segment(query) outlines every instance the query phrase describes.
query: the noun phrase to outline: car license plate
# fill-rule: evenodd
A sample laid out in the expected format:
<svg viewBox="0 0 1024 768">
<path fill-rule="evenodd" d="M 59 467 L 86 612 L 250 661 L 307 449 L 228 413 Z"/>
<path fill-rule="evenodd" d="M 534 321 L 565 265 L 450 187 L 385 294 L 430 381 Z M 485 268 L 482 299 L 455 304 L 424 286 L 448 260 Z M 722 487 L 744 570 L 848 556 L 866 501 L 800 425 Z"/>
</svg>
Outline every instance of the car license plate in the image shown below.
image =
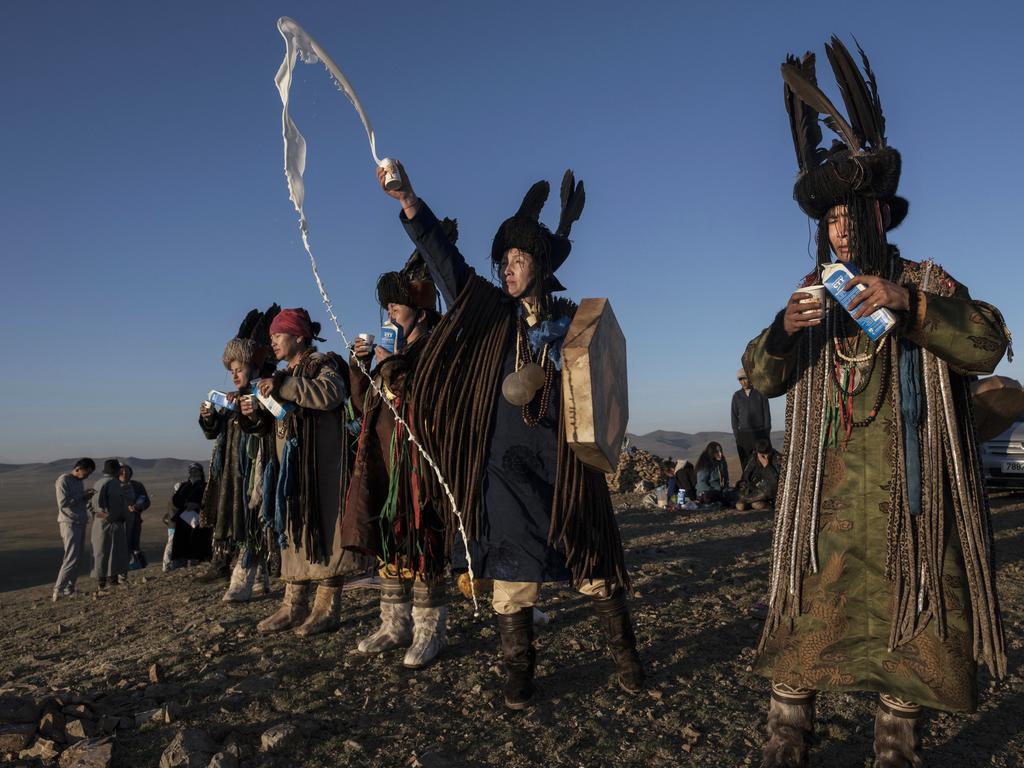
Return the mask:
<svg viewBox="0 0 1024 768">
<path fill-rule="evenodd" d="M 1019 461 L 1004 461 L 1002 464 L 1002 473 L 1007 474 L 1024 474 L 1024 460 Z"/>
</svg>

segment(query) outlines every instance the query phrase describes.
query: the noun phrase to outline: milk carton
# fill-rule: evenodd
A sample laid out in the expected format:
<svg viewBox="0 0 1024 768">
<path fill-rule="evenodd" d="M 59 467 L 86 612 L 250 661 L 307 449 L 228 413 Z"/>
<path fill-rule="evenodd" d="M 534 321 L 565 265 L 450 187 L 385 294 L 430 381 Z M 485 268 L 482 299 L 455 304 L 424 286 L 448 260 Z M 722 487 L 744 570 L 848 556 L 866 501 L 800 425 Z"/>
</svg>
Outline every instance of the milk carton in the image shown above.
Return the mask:
<svg viewBox="0 0 1024 768">
<path fill-rule="evenodd" d="M 207 396 L 206 402 L 213 406 L 214 406 L 231 411 L 235 410 L 235 403 L 229 400 L 226 393 L 216 390 L 210 390 Z"/>
<path fill-rule="evenodd" d="M 389 322 L 384 324 L 381 328 L 377 344 L 379 346 L 387 352 L 393 354 L 395 353 L 399 344 L 400 332 L 398 326 L 393 323 Z"/>
<path fill-rule="evenodd" d="M 849 304 L 857 294 L 866 290 L 866 286 L 860 284 L 850 291 L 845 290 L 846 284 L 862 272 L 852 263 L 835 262 L 822 268 L 822 282 L 825 288 L 849 314 Z M 896 319 L 892 312 L 885 307 L 881 307 L 868 315 L 855 319 L 870 340 L 876 341 L 885 336 L 895 325 Z M 859 310 L 861 306 L 854 308 Z"/>
<path fill-rule="evenodd" d="M 283 420 L 288 413 L 295 408 L 294 403 L 281 403 L 271 396 L 265 396 L 261 394 L 258 385 L 259 379 L 252 380 L 252 396 L 256 397 L 263 407 L 267 409 L 277 420 Z"/>
</svg>

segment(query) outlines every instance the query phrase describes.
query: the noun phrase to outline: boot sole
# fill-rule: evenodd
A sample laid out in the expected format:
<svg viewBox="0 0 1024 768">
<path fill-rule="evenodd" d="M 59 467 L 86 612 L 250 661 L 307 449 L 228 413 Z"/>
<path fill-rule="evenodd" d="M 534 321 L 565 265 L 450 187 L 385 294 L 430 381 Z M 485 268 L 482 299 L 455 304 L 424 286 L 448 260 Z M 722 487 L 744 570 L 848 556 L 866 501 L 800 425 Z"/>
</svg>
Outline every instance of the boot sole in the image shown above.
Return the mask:
<svg viewBox="0 0 1024 768">
<path fill-rule="evenodd" d="M 507 699 L 503 700 L 506 708 L 515 711 L 520 711 L 529 707 L 533 702 L 533 696 L 525 702 L 511 702 Z"/>
</svg>

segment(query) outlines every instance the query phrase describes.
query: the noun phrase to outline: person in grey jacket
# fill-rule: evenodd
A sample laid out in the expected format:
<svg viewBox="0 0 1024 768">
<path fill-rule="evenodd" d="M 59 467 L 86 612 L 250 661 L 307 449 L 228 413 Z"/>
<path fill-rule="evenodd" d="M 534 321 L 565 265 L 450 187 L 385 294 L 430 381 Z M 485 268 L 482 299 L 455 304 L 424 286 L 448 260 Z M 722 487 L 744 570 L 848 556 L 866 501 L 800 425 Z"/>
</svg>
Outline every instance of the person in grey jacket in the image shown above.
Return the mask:
<svg viewBox="0 0 1024 768">
<path fill-rule="evenodd" d="M 95 469 L 95 462 L 89 458 L 82 458 L 77 461 L 71 472 L 62 474 L 56 479 L 55 487 L 58 510 L 57 519 L 64 550 L 63 560 L 53 591 L 53 601 L 75 594 L 75 583 L 77 578 L 79 562 L 85 546 L 85 533 L 88 520 L 88 501 L 95 492 L 84 489 L 84 482 Z"/>
<path fill-rule="evenodd" d="M 126 530 L 126 522 L 129 515 L 128 506 L 119 480 L 120 462 L 116 459 L 108 459 L 105 463 L 102 478 L 95 484 L 92 505 L 94 518 L 91 538 L 93 549 L 93 574 L 97 579 L 100 588 L 118 583 L 119 577 L 126 579 L 129 559 Z"/>
</svg>

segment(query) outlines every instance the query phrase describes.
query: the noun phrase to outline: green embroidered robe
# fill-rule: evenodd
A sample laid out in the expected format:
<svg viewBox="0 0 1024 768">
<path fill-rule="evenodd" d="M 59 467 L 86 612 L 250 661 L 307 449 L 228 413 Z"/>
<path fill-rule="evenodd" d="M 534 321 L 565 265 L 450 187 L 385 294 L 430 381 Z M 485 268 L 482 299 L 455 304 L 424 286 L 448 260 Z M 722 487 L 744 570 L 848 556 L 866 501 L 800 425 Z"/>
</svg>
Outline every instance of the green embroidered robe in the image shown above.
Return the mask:
<svg viewBox="0 0 1024 768">
<path fill-rule="evenodd" d="M 905 462 L 900 409 L 895 403 L 900 373 L 896 339 L 891 340 L 893 385 L 886 390 L 877 418 L 865 427 L 855 428 L 838 446 L 821 448 L 822 404 L 809 396 L 802 411 L 794 395 L 797 381 L 810 364 L 819 380 L 832 365 L 830 337 L 800 363 L 799 346 L 808 331 L 786 336 L 781 316 L 748 345 L 742 361 L 754 387 L 771 398 L 788 392 L 786 451 L 793 451 L 791 421 L 796 413 L 805 414 L 808 435 L 804 452 L 793 458 L 788 478 L 780 479 L 780 499 L 788 479 L 790 486 L 817 477 L 815 488 L 790 494 L 818 502 L 804 505 L 814 512 L 802 541 L 786 539 L 777 518 L 773 558 L 773 581 L 780 582 L 778 620 L 766 624 L 756 668 L 775 682 L 813 690 L 881 691 L 934 709 L 972 712 L 977 704 L 976 659 L 983 658 L 998 671 L 1005 662 L 994 587 L 976 562 L 992 562 L 989 549 L 969 559 L 973 578 L 967 579 L 961 535 L 965 525 L 990 544 L 987 503 L 983 488 L 972 496 L 976 504 L 953 503 L 950 478 L 976 478 L 977 459 L 969 406 L 963 402 L 967 374 L 991 373 L 1008 345 L 1008 334 L 997 309 L 972 299 L 967 290 L 931 263 L 921 264 L 899 260 L 899 282 L 920 288 L 916 316 L 903 318 L 894 333 L 919 347 L 939 382 L 944 371 L 949 395 L 952 433 L 943 461 L 926 462 L 922 471 L 942 472 L 925 491 L 942 551 L 932 558 L 941 565 L 933 583 L 942 596 L 923 599 L 916 581 L 911 597 L 912 629 L 893 643 L 897 597 L 893 579 L 889 530 L 894 521 L 915 519 L 892 514 L 891 507 L 906 495 L 892 492 L 901 475 L 893 465 Z M 876 401 L 882 377 L 879 364 L 865 389 L 853 397 L 853 420 L 865 420 Z M 995 612 L 994 627 L 984 636 L 971 615 L 974 593 L 990 594 L 985 605 Z M 960 474 L 935 468 L 951 463 L 952 451 L 961 457 Z M 906 570 L 921 573 L 920 554 Z M 907 529 L 924 524 L 919 516 Z"/>
</svg>

